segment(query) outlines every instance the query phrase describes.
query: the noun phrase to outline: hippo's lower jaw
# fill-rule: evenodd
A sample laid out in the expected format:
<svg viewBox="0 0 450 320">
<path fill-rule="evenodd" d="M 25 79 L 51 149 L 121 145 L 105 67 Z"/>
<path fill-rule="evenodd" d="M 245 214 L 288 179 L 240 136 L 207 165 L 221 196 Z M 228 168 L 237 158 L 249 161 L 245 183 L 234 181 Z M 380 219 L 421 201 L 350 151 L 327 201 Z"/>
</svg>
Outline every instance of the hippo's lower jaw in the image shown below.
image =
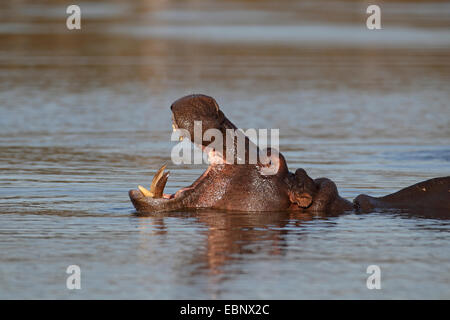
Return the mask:
<svg viewBox="0 0 450 320">
<path fill-rule="evenodd" d="M 187 195 L 181 194 L 175 197 L 169 198 L 154 198 L 145 196 L 138 190 L 129 190 L 129 196 L 134 206 L 138 212 L 143 213 L 158 212 L 171 211 L 184 208 L 184 200 Z"/>
<path fill-rule="evenodd" d="M 138 213 L 143 214 L 191 209 L 207 208 L 234 211 L 275 211 L 287 209 L 291 206 L 288 195 L 287 169 L 283 163 L 281 177 L 277 175 L 262 177 L 258 166 L 245 164 L 241 165 L 235 164 L 216 164 L 212 163 L 202 175 L 190 186 L 179 190 L 173 194 L 164 194 L 162 189 L 165 183 L 158 185 L 158 179 L 152 183 L 152 187 L 148 190 L 140 186 L 138 190 L 129 190 L 129 196 Z M 155 177 L 162 176 L 157 173 Z"/>
<path fill-rule="evenodd" d="M 140 186 L 139 186 L 138 190 L 129 190 L 129 196 L 131 201 L 138 212 L 143 213 L 160 212 L 171 211 L 188 208 L 194 202 L 195 194 L 194 185 L 201 183 L 205 178 L 212 167 L 212 165 L 197 179 L 193 186 L 183 188 L 172 194 L 164 194 L 163 191 L 167 179 L 161 177 L 168 177 L 168 171 L 166 175 L 162 175 L 165 165 L 156 173 L 151 186 L 150 191 Z M 160 195 L 155 196 L 155 191 Z M 163 179 L 162 184 L 158 183 Z"/>
</svg>

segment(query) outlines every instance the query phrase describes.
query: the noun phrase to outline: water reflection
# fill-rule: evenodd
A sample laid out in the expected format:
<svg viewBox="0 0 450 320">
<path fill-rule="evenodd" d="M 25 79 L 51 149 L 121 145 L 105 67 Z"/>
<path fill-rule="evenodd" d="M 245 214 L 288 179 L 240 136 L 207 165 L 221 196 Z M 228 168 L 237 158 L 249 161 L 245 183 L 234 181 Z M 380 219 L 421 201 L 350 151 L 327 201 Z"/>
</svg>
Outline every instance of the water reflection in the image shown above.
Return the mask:
<svg viewBox="0 0 450 320">
<path fill-rule="evenodd" d="M 276 256 L 283 256 L 288 246 L 287 239 L 288 233 L 294 233 L 300 243 L 304 232 L 308 232 L 302 226 L 307 222 L 321 219 L 328 221 L 331 215 L 310 214 L 289 212 L 273 212 L 259 213 L 237 212 L 226 212 L 205 209 L 187 212 L 179 212 L 142 216 L 138 218 L 139 229 L 141 233 L 141 241 L 144 247 L 148 244 L 149 235 L 162 239 L 168 232 L 165 219 L 188 219 L 190 224 L 194 224 L 196 229 L 200 229 L 200 233 L 205 241 L 185 263 L 194 265 L 197 273 L 206 268 L 211 275 L 219 275 L 224 273 L 224 267 L 228 264 L 238 264 L 241 259 L 251 259 L 251 255 L 262 254 L 276 260 Z M 334 223 L 326 223 L 326 227 L 332 227 Z M 301 244 L 297 242 L 296 246 Z"/>
<path fill-rule="evenodd" d="M 353 277 L 360 273 L 364 282 L 365 267 L 375 262 L 390 273 L 395 273 L 397 277 L 413 278 L 409 271 L 427 265 L 427 259 L 443 262 L 449 258 L 448 253 L 443 251 L 449 230 L 449 220 L 419 219 L 415 216 L 397 212 L 372 213 L 363 215 L 347 214 L 333 217 L 283 212 L 273 212 L 266 214 L 235 213 L 206 210 L 155 215 L 133 219 L 140 231 L 140 259 L 143 266 L 149 263 L 149 255 L 162 257 L 167 254 L 173 254 L 177 262 L 171 270 L 173 280 L 188 286 L 200 294 L 210 298 L 244 297 L 261 289 L 260 295 L 280 298 L 297 297 L 310 298 L 327 296 L 329 281 L 333 281 L 336 294 L 345 294 L 349 284 L 363 297 L 369 297 L 366 291 L 360 291 Z M 416 265 L 409 263 L 409 269 L 403 269 L 405 259 L 415 253 L 420 255 L 415 257 Z M 407 272 L 401 277 L 397 272 Z"/>
</svg>

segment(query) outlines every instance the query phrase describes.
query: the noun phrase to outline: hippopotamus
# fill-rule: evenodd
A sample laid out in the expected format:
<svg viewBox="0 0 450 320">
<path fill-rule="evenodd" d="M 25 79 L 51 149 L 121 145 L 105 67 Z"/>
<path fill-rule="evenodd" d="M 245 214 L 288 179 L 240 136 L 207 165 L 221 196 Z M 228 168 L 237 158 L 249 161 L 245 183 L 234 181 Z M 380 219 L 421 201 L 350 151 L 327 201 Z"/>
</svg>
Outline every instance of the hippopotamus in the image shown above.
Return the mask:
<svg viewBox="0 0 450 320">
<path fill-rule="evenodd" d="M 349 211 L 369 211 L 376 208 L 387 209 L 432 208 L 450 211 L 450 176 L 437 178 L 421 182 L 389 195 L 377 198 L 366 195 L 359 195 L 351 202 L 339 196 L 336 184 L 328 178 L 311 179 L 304 169 L 298 169 L 294 172 L 289 172 L 284 155 L 270 148 L 263 152 L 246 136 L 242 133 L 245 144 L 243 156 L 238 157 L 236 142 L 238 137 L 233 137 L 232 143 L 220 148 L 210 148 L 210 141 L 194 141 L 196 121 L 201 121 L 201 134 L 212 128 L 221 135 L 224 142 L 230 131 L 238 132 L 237 128 L 224 114 L 213 97 L 201 94 L 193 94 L 178 99 L 171 106 L 173 128 L 182 132 L 195 144 L 208 154 L 209 166 L 201 176 L 189 186 L 181 189 L 173 194 L 165 194 L 164 189 L 170 172 L 165 172 L 165 164 L 155 175 L 149 190 L 141 186 L 136 190 L 129 190 L 129 196 L 138 213 L 143 214 L 157 212 L 204 208 L 239 211 L 276 211 L 291 210 L 307 212 L 326 212 L 335 213 Z M 258 156 L 254 162 L 249 161 L 251 150 L 257 150 Z"/>
</svg>

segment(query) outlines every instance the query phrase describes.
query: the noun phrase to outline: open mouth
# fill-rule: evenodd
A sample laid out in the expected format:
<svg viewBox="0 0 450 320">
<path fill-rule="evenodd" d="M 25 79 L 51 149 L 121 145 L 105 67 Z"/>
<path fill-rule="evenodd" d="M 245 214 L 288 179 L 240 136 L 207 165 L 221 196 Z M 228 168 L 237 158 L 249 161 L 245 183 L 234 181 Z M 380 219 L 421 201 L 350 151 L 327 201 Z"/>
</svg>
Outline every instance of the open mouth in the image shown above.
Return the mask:
<svg viewBox="0 0 450 320">
<path fill-rule="evenodd" d="M 143 186 L 139 185 L 137 190 L 130 190 L 130 198 L 137 208 L 144 206 L 155 206 L 153 209 L 158 209 L 156 206 L 159 206 L 180 200 L 186 197 L 187 191 L 191 191 L 206 177 L 208 173 L 214 165 L 222 164 L 226 162 L 223 158 L 221 153 L 206 147 L 200 144 L 194 143 L 204 151 L 202 152 L 207 152 L 209 165 L 205 172 L 200 177 L 195 180 L 191 186 L 179 189 L 176 193 L 170 194 L 164 193 L 164 190 L 171 171 L 165 171 L 167 167 L 166 163 L 155 173 L 149 189 Z M 179 141 L 182 141 L 184 137 L 181 132 L 177 132 L 178 128 L 174 121 L 172 125 L 173 131 L 179 133 Z"/>
<path fill-rule="evenodd" d="M 165 198 L 169 199 L 173 197 L 174 197 L 174 195 L 166 194 L 163 193 L 164 189 L 165 186 L 170 173 L 169 171 L 165 172 L 164 170 L 165 170 L 167 165 L 165 163 L 157 172 L 154 177 L 153 179 L 149 190 L 144 187 L 140 185 L 138 187 L 139 191 L 141 192 L 143 196 L 153 198 Z"/>
</svg>

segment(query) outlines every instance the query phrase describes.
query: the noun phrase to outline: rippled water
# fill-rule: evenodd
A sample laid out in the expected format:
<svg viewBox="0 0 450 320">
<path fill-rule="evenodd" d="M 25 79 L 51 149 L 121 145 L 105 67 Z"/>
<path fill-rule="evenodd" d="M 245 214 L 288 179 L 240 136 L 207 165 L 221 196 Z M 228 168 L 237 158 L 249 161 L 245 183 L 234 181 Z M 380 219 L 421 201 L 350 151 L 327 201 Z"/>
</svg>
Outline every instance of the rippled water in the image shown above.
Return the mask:
<svg viewBox="0 0 450 320">
<path fill-rule="evenodd" d="M 0 169 L 0 298 L 269 298 L 273 299 L 324 298 L 450 298 L 450 220 L 408 214 L 375 212 L 328 217 L 281 213 L 180 212 L 144 217 L 136 217 L 126 191 L 140 184 L 149 184 L 155 171 L 170 158 L 171 102 L 188 93 L 198 92 L 215 96 L 227 116 L 240 128 L 279 128 L 281 148 L 291 170 L 302 167 L 313 177 L 325 176 L 335 181 L 342 195 L 350 200 L 359 194 L 384 195 L 422 180 L 450 174 L 450 60 L 449 5 L 445 3 L 388 5 L 384 29 L 375 36 L 364 29 L 365 11 L 340 2 L 325 2 L 337 12 L 331 19 L 323 13 L 321 4 L 288 2 L 274 7 L 267 2 L 165 3 L 138 1 L 133 6 L 116 3 L 81 3 L 84 18 L 81 31 L 65 30 L 65 8 L 50 0 L 40 5 L 12 2 L 0 11 Z M 166 190 L 170 193 L 193 182 L 206 166 L 168 164 L 171 174 Z M 74 263 L 82 269 L 82 290 L 67 291 L 65 268 Z M 366 289 L 366 267 L 372 264 L 381 266 L 382 290 Z"/>
</svg>

